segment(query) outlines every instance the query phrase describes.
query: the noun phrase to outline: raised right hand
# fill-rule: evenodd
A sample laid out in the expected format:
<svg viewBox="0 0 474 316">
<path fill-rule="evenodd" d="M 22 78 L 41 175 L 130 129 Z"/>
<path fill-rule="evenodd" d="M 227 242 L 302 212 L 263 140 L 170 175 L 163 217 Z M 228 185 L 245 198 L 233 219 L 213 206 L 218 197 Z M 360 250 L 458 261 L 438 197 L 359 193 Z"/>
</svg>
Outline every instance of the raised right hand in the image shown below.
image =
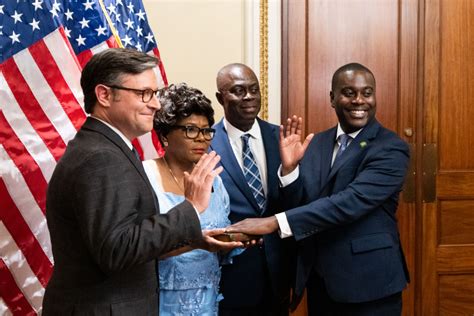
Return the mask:
<svg viewBox="0 0 474 316">
<path fill-rule="evenodd" d="M 280 125 L 280 144 L 279 148 L 282 165 L 281 172 L 282 177 L 290 173 L 296 168 L 303 156 L 310 142 L 314 135 L 313 133 L 309 134 L 305 139 L 304 142 L 301 142 L 302 124 L 302 118 L 295 115 L 286 120 L 286 128 L 284 125 Z"/>
<path fill-rule="evenodd" d="M 197 163 L 191 173 L 184 172 L 184 193 L 185 197 L 196 209 L 200 214 L 208 207 L 214 178 L 222 172 L 223 168 L 222 166 L 214 169 L 217 164 L 220 160 L 220 156 L 213 151 L 208 154 L 204 154 Z"/>
</svg>

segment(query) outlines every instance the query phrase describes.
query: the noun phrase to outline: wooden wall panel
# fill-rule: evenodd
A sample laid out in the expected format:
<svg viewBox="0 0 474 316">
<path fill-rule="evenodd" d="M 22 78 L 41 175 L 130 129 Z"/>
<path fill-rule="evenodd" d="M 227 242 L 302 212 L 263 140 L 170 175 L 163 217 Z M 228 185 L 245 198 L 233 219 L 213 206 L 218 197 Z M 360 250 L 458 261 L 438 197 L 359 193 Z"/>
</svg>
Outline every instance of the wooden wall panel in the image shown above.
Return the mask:
<svg viewBox="0 0 474 316">
<path fill-rule="evenodd" d="M 474 296 L 474 275 L 468 276 L 469 277 L 458 275 L 446 275 L 440 277 L 440 291 L 439 296 L 440 300 L 439 305 L 439 316 L 467 316 L 474 315 L 474 300 L 472 299 Z"/>
<path fill-rule="evenodd" d="M 306 0 L 299 0 L 301 1 L 291 2 L 283 1 L 282 6 L 283 17 L 282 22 L 283 26 L 282 31 L 282 46 L 287 48 L 282 50 L 282 100 L 281 121 L 284 122 L 289 116 L 296 115 L 307 119 L 306 111 L 307 105 L 307 50 L 306 52 L 307 43 L 306 39 L 307 33 L 306 13 L 307 7 Z M 309 125 L 305 121 L 305 129 Z"/>
<path fill-rule="evenodd" d="M 332 75 L 338 67 L 350 62 L 360 62 L 372 70 L 375 76 L 377 85 L 377 118 L 387 127 L 393 130 L 397 130 L 397 115 L 399 75 L 399 7 L 399 1 L 377 1 L 365 0 L 359 1 L 334 0 L 330 1 L 309 1 L 308 6 L 308 86 L 308 105 L 309 127 L 311 131 L 320 131 L 335 125 L 337 121 L 330 103 L 329 94 Z"/>
</svg>

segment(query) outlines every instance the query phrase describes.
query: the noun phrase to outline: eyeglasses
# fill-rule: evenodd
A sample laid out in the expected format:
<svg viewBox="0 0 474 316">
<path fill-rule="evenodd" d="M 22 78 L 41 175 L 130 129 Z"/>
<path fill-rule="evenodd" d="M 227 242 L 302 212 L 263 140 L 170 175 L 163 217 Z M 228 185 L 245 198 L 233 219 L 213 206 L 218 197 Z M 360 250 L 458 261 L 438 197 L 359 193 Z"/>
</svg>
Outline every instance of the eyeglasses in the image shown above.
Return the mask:
<svg viewBox="0 0 474 316">
<path fill-rule="evenodd" d="M 149 88 L 147 89 L 137 89 L 119 86 L 111 85 L 112 86 L 107 86 L 114 89 L 116 89 L 130 91 L 132 91 L 138 94 L 141 94 L 142 102 L 146 103 L 150 101 L 154 97 L 152 96 L 156 96 L 159 90 L 160 89 L 154 90 Z"/>
<path fill-rule="evenodd" d="M 185 131 L 185 136 L 190 139 L 194 139 L 198 138 L 200 132 L 203 136 L 205 140 L 209 140 L 208 141 L 213 139 L 215 133 L 215 129 L 211 128 L 198 128 L 200 127 L 190 125 L 186 126 L 179 125 L 175 125 L 171 128 L 176 128 Z"/>
</svg>

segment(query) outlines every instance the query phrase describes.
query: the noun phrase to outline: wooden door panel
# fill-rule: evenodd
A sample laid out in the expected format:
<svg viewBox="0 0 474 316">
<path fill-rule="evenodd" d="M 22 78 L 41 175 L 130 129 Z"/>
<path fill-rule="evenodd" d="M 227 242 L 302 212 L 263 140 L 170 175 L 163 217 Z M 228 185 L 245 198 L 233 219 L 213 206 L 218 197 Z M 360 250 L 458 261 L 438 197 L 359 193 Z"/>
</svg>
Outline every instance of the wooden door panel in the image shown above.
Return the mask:
<svg viewBox="0 0 474 316">
<path fill-rule="evenodd" d="M 455 275 L 445 275 L 440 277 L 439 312 L 439 316 L 460 316 L 473 315 L 472 311 L 474 310 L 474 300 L 472 299 L 474 296 L 474 275 L 467 276 Z"/>
<path fill-rule="evenodd" d="M 440 225 L 439 226 L 439 242 L 440 246 L 445 245 L 453 245 L 474 244 L 474 216 L 472 216 L 474 208 L 474 200 L 438 200 L 439 208 Z"/>
<path fill-rule="evenodd" d="M 451 197 L 462 198 L 474 198 L 474 174 L 473 170 L 466 172 L 444 172 L 440 173 L 437 177 L 437 196 L 442 199 L 446 199 Z M 450 150 L 447 147 L 446 150 Z"/>
<path fill-rule="evenodd" d="M 474 253 L 474 245 L 456 245 L 454 248 L 453 245 L 445 245 L 437 247 L 436 254 L 437 259 L 436 262 L 436 268 L 435 275 L 437 274 L 441 276 L 444 274 L 454 273 L 465 276 L 468 279 L 474 275 L 474 259 L 473 261 Z M 431 290 L 430 288 L 426 288 L 427 292 Z M 474 301 L 474 296 L 470 298 Z M 471 314 L 474 315 L 474 309 Z"/>
</svg>

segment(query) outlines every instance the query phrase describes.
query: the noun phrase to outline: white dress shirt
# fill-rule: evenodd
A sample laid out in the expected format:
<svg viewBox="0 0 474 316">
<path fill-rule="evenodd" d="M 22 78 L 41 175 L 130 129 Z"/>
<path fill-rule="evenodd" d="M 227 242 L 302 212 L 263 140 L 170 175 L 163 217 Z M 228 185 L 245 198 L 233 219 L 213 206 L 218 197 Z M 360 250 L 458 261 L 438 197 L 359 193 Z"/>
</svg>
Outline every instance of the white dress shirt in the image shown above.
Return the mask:
<svg viewBox="0 0 474 316">
<path fill-rule="evenodd" d="M 244 132 L 235 127 L 224 118 L 223 123 L 228 135 L 228 138 L 233 151 L 241 169 L 243 170 L 243 160 L 242 156 L 243 152 L 243 146 L 241 136 L 245 134 L 250 134 L 251 136 L 249 139 L 249 145 L 250 149 L 253 154 L 257 166 L 259 170 L 264 193 L 266 197 L 268 191 L 267 178 L 267 166 L 265 150 L 263 140 L 261 133 L 260 127 L 256 119 L 250 130 Z"/>
<path fill-rule="evenodd" d="M 279 233 L 281 238 L 286 238 L 294 235 L 293 234 L 289 225 L 285 212 L 282 212 L 275 215 L 277 219 L 279 226 Z M 281 176 L 281 164 L 278 170 L 278 175 L 280 182 L 281 187 L 285 187 L 289 185 L 295 181 L 299 176 L 299 165 L 292 172 L 285 176 Z M 339 136 L 345 133 L 342 129 L 338 122 L 336 137 L 332 156 L 331 167 L 334 162 L 338 149 L 339 151 L 340 143 Z M 348 134 L 351 137 L 348 142 L 348 147 L 352 141 L 363 129 L 360 129 L 356 131 Z"/>
</svg>

